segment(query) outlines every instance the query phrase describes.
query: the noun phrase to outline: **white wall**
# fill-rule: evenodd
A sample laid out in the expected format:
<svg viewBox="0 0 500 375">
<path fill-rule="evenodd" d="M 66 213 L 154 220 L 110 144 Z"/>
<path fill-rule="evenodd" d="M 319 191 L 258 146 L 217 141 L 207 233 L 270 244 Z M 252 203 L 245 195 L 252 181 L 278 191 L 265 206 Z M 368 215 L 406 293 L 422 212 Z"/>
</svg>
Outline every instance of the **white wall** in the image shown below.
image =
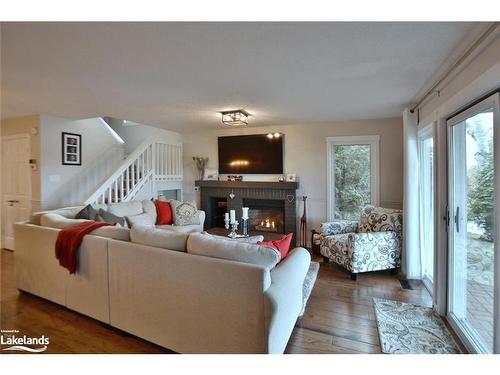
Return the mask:
<svg viewBox="0 0 500 375">
<path fill-rule="evenodd" d="M 98 118 L 81 120 L 76 120 L 50 116 L 40 115 L 40 160 L 41 192 L 41 209 L 50 209 L 72 205 L 80 205 L 89 194 L 106 178 L 122 159 L 123 151 L 115 148 L 120 146 Z M 82 166 L 62 165 L 62 132 L 81 134 L 82 150 Z"/>
<path fill-rule="evenodd" d="M 311 124 L 235 129 L 220 129 L 209 131 L 183 134 L 184 162 L 184 199 L 199 199 L 198 194 L 194 190 L 194 181 L 197 177 L 192 157 L 197 156 L 209 157 L 208 167 L 218 169 L 217 137 L 224 135 L 257 134 L 272 132 L 280 132 L 284 134 L 284 168 L 285 172 L 297 174 L 299 185 L 298 196 L 307 196 L 308 222 L 308 228 L 318 227 L 320 223 L 325 221 L 327 216 L 327 169 L 326 137 L 335 136 L 364 135 L 380 135 L 380 197 L 382 206 L 400 208 L 402 204 L 403 185 L 402 168 L 402 118 L 398 118 L 348 121 L 326 124 Z M 297 211 L 299 218 L 302 213 L 301 203 Z"/>
<path fill-rule="evenodd" d="M 125 153 L 128 155 L 138 146 L 147 139 L 155 136 L 170 140 L 173 142 L 182 142 L 182 136 L 178 133 L 162 129 L 147 125 L 140 124 L 132 126 L 123 126 L 122 121 L 117 119 L 107 118 L 108 123 L 125 142 Z"/>
</svg>

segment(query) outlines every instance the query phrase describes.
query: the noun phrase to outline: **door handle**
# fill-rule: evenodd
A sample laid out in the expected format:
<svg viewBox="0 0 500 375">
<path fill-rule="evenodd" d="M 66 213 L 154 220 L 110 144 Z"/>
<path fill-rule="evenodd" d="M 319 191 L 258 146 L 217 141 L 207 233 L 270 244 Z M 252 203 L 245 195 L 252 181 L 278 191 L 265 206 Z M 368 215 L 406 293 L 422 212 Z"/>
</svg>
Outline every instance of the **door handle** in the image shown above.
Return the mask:
<svg viewBox="0 0 500 375">
<path fill-rule="evenodd" d="M 456 208 L 456 213 L 454 219 L 455 224 L 457 233 L 460 231 L 459 218 L 460 212 L 460 208 L 458 205 Z"/>
<path fill-rule="evenodd" d="M 19 203 L 19 200 L 7 200 L 8 203 Z"/>
</svg>

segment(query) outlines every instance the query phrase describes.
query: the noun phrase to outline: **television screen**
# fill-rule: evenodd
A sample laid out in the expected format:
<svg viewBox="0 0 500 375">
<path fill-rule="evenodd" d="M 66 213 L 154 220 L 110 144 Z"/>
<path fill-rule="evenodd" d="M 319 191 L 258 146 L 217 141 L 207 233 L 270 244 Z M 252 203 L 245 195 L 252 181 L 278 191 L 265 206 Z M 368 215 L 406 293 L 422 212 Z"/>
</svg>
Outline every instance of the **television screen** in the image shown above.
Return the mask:
<svg viewBox="0 0 500 375">
<path fill-rule="evenodd" d="M 264 134 L 237 136 L 226 136 L 218 138 L 218 148 L 219 170 L 220 174 L 283 174 L 283 135 L 276 133 L 275 136 Z"/>
</svg>

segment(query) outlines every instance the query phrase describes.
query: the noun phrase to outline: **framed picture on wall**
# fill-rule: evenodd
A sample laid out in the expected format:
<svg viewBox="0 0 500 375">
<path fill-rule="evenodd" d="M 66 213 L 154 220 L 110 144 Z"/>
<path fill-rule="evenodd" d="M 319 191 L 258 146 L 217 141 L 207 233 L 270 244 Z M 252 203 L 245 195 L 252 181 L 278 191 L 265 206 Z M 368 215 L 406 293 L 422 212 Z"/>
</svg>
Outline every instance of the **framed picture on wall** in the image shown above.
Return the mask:
<svg viewBox="0 0 500 375">
<path fill-rule="evenodd" d="M 81 134 L 68 133 L 62 132 L 62 165 L 76 165 L 81 166 Z"/>
</svg>

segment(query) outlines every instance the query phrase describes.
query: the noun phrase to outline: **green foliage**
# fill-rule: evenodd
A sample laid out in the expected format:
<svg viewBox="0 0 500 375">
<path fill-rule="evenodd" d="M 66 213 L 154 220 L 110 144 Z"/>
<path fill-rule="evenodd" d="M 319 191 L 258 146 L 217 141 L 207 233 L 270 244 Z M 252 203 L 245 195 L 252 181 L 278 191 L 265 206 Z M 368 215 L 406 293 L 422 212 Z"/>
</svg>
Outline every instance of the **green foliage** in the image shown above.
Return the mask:
<svg viewBox="0 0 500 375">
<path fill-rule="evenodd" d="M 468 217 L 474 221 L 478 227 L 485 229 L 482 237 L 484 240 L 493 241 L 493 217 L 494 209 L 493 205 L 494 199 L 494 180 L 493 157 L 493 137 L 488 137 L 484 131 L 484 127 L 477 126 L 472 128 L 467 127 L 467 132 L 476 140 L 482 141 L 482 145 L 476 153 L 475 157 L 477 164 L 468 171 L 469 178 L 468 182 L 469 186 L 468 199 Z"/>
<path fill-rule="evenodd" d="M 335 171 L 335 218 L 339 219 L 358 220 L 362 209 L 365 205 L 369 204 L 371 200 L 370 191 L 371 173 L 370 162 L 370 146 L 366 145 L 342 145 L 334 147 Z"/>
</svg>

